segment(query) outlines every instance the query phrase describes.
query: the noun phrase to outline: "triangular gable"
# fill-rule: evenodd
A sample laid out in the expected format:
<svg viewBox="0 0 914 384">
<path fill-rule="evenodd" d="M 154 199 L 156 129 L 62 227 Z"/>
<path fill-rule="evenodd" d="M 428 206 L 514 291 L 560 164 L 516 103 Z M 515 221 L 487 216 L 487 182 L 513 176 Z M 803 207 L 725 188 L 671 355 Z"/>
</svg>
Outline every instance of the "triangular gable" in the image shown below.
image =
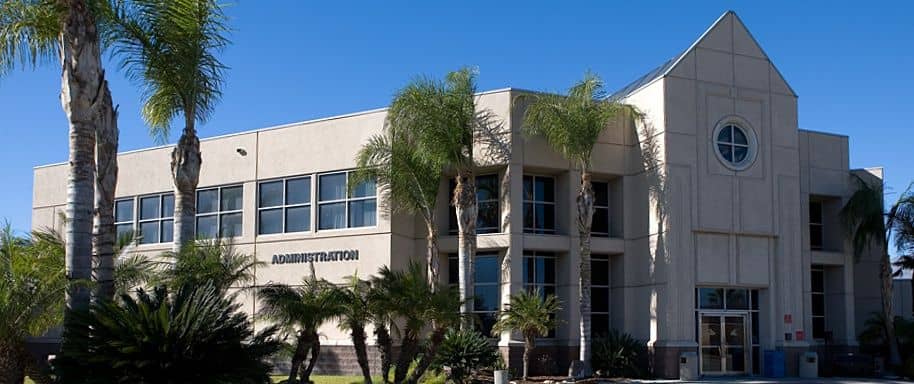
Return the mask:
<svg viewBox="0 0 914 384">
<path fill-rule="evenodd" d="M 796 96 L 795 92 L 786 81 L 739 17 L 732 10 L 724 13 L 686 50 L 652 71 L 613 94 L 611 99 L 620 99 L 632 94 L 661 78 L 679 73 L 684 77 L 691 77 L 695 69 L 695 51 L 697 47 L 755 57 L 767 60 L 770 66 L 770 79 L 771 89 L 776 92 L 786 93 Z"/>
</svg>

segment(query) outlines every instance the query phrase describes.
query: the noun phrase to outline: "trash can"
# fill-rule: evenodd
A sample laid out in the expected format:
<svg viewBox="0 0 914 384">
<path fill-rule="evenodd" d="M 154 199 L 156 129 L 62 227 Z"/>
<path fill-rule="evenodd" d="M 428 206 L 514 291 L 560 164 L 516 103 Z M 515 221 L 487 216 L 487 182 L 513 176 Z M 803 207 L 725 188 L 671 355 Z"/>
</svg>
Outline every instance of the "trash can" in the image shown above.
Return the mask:
<svg viewBox="0 0 914 384">
<path fill-rule="evenodd" d="M 816 352 L 810 351 L 804 353 L 800 356 L 799 369 L 799 376 L 802 378 L 818 378 L 818 356 Z"/>
<path fill-rule="evenodd" d="M 763 372 L 764 376 L 774 378 L 781 378 L 785 376 L 785 360 L 783 351 L 773 350 L 766 350 L 764 353 L 764 367 Z"/>
<path fill-rule="evenodd" d="M 699 378 L 698 367 L 698 357 L 696 352 L 684 352 L 680 354 L 679 369 L 679 380 L 686 381 L 696 380 Z"/>
</svg>

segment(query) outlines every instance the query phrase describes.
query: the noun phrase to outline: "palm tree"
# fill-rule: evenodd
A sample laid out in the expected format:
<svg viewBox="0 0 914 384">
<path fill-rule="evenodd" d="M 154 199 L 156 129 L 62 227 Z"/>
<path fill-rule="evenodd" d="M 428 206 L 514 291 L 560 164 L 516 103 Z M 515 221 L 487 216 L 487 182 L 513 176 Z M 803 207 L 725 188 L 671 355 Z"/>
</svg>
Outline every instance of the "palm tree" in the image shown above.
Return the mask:
<svg viewBox="0 0 914 384">
<path fill-rule="evenodd" d="M 888 210 L 884 211 L 883 189 L 881 182 L 868 182 L 859 176 L 855 175 L 858 188 L 848 200 L 841 211 L 841 216 L 852 241 L 855 257 L 859 259 L 866 250 L 880 251 L 880 272 L 882 300 L 882 314 L 889 353 L 889 363 L 893 366 L 898 366 L 902 363 L 895 332 L 892 293 L 893 295 L 893 279 L 892 266 L 888 249 L 894 233 L 897 248 L 903 251 L 908 249 L 914 238 L 910 236 L 914 215 L 914 196 L 908 188 Z"/>
<path fill-rule="evenodd" d="M 294 347 L 288 383 L 295 383 L 300 370 L 311 352 L 310 360 L 300 374 L 299 383 L 310 383 L 310 375 L 319 356 L 320 350 L 319 327 L 324 323 L 339 316 L 344 312 L 342 295 L 334 285 L 325 279 L 317 279 L 311 263 L 312 270 L 309 277 L 304 278 L 301 286 L 295 287 L 279 284 L 269 285 L 260 289 L 260 298 L 262 305 L 259 315 L 280 325 L 285 334 L 294 338 Z"/>
<path fill-rule="evenodd" d="M 96 277 L 99 282 L 99 298 L 108 299 L 113 293 L 112 260 L 114 187 L 117 175 L 117 138 L 116 113 L 101 62 L 100 25 L 105 21 L 98 17 L 108 5 L 105 0 L 9 0 L 0 4 L 0 76 L 19 64 L 33 67 L 59 57 L 62 69 L 61 80 L 61 104 L 69 122 L 69 163 L 66 238 L 66 264 L 67 276 L 71 281 L 88 280 L 92 275 L 93 232 L 95 236 L 95 254 L 99 259 Z M 86 309 L 90 300 L 88 287 L 71 283 L 67 309 Z M 93 231 L 93 212 L 98 213 L 96 227 Z"/>
<path fill-rule="evenodd" d="M 175 189 L 174 251 L 178 252 L 195 238 L 196 193 L 202 160 L 196 122 L 205 123 L 212 114 L 220 98 L 225 67 L 216 56 L 229 42 L 226 36 L 228 30 L 222 4 L 214 0 L 133 0 L 119 9 L 112 35 L 124 68 L 129 76 L 144 87 L 144 102 L 142 114 L 153 135 L 160 141 L 167 141 L 173 120 L 183 116 L 184 126 L 181 137 L 172 153 L 171 168 Z"/>
<path fill-rule="evenodd" d="M 217 238 L 212 240 L 201 240 L 187 244 L 179 252 L 167 252 L 162 255 L 166 266 L 161 273 L 161 279 L 174 290 L 186 285 L 195 286 L 212 284 L 219 290 L 224 292 L 230 288 L 248 286 L 255 281 L 256 268 L 266 264 L 258 261 L 254 255 L 241 253 L 236 250 L 231 242 Z"/>
<path fill-rule="evenodd" d="M 586 363 L 590 360 L 591 354 L 590 294 L 591 290 L 591 232 L 594 209 L 594 194 L 591 183 L 592 153 L 598 138 L 610 121 L 625 109 L 619 104 L 606 100 L 602 80 L 594 74 L 588 72 L 582 80 L 569 89 L 567 96 L 551 95 L 537 95 L 526 110 L 523 128 L 527 135 L 544 137 L 548 144 L 574 164 L 576 171 L 580 172 L 581 182 L 576 199 L 576 222 L 580 240 L 579 290 L 580 310 L 580 360 Z"/>
<path fill-rule="evenodd" d="M 398 92 L 388 112 L 387 121 L 394 133 L 403 132 L 414 140 L 414 148 L 418 157 L 437 169 L 451 169 L 456 171 L 453 204 L 456 211 L 459 232 L 458 273 L 458 288 L 461 302 L 461 313 L 470 313 L 468 297 L 472 295 L 472 264 L 476 249 L 476 227 L 478 212 L 475 179 L 474 145 L 478 123 L 475 101 L 476 86 L 475 82 L 476 72 L 468 67 L 448 74 L 444 81 L 422 78 L 416 79 Z"/>
<path fill-rule="evenodd" d="M 138 383 L 271 383 L 269 375 L 272 368 L 267 359 L 279 349 L 280 343 L 272 337 L 278 329 L 269 327 L 255 334 L 251 321 L 231 296 L 226 296 L 213 285 L 184 286 L 170 294 L 167 287 L 159 286 L 152 291 L 138 290 L 134 296 L 122 295 L 119 301 L 93 303 L 91 312 L 81 312 L 78 320 L 82 325 L 74 335 L 88 347 L 64 350 L 54 362 L 56 371 L 61 374 L 62 382 L 71 383 L 125 382 Z"/>
<path fill-rule="evenodd" d="M 526 291 L 511 296 L 509 304 L 498 314 L 498 318 L 491 333 L 496 336 L 502 332 L 518 331 L 524 336 L 523 372 L 523 379 L 527 380 L 529 371 L 530 355 L 535 347 L 536 337 L 543 337 L 558 326 L 558 321 L 555 315 L 561 309 L 561 305 L 554 295 L 544 296 L 537 290 L 532 292 Z"/>
<path fill-rule="evenodd" d="M 357 154 L 358 170 L 355 174 L 356 182 L 350 185 L 358 185 L 359 182 L 371 179 L 376 180 L 386 201 L 390 202 L 394 211 L 401 211 L 421 216 L 426 225 L 426 237 L 427 243 L 426 260 L 429 284 L 434 287 L 439 284 L 439 261 L 438 228 L 436 210 L 441 171 L 441 167 L 421 156 L 416 147 L 416 132 L 410 131 L 411 127 L 403 122 L 406 118 L 398 118 L 396 112 L 390 112 L 384 133 L 372 136 Z M 399 96 L 394 100 L 394 105 L 401 105 L 407 102 Z M 408 113 L 399 109 L 397 113 Z"/>
<path fill-rule="evenodd" d="M 33 234 L 31 238 L 20 238 L 14 235 L 8 223 L 0 231 L 0 383 L 22 383 L 26 372 L 35 368 L 33 360 L 25 348 L 27 338 L 31 336 L 40 336 L 59 324 L 62 319 L 67 283 L 66 275 L 64 269 L 64 249 L 50 242 L 50 239 L 38 233 Z"/>
<path fill-rule="evenodd" d="M 370 304 L 370 285 L 368 281 L 359 279 L 357 275 L 353 275 L 348 278 L 346 286 L 340 289 L 342 302 L 339 327 L 350 332 L 358 363 L 362 372 L 365 384 L 373 384 L 367 352 L 365 327 L 371 321 Z"/>
<path fill-rule="evenodd" d="M 421 266 L 411 262 L 404 271 L 394 271 L 385 266 L 381 268 L 376 276 L 372 278 L 372 287 L 384 298 L 376 299 L 384 302 L 381 308 L 389 313 L 393 320 L 392 324 L 402 324 L 399 333 L 401 337 L 401 345 L 394 372 L 394 383 L 416 384 L 432 363 L 447 331 L 460 323 L 462 317 L 459 310 L 462 303 L 454 289 L 446 286 L 431 288 Z M 427 332 L 427 340 L 421 339 Z"/>
</svg>

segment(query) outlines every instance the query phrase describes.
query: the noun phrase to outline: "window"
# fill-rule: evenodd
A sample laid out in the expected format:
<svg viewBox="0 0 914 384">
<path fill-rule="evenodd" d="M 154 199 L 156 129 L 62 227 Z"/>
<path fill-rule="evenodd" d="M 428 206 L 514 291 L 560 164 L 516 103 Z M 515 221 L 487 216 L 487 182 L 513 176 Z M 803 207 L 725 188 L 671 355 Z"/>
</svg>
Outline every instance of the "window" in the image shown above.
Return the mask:
<svg viewBox="0 0 914 384">
<path fill-rule="evenodd" d="M 134 198 L 127 199 L 115 200 L 115 220 L 116 232 L 119 239 L 126 235 L 134 232 Z"/>
<path fill-rule="evenodd" d="M 555 196 L 554 179 L 550 177 L 532 176 L 524 176 L 523 181 L 524 203 L 523 201 L 524 232 L 528 233 L 547 234 L 555 233 Z"/>
<path fill-rule="evenodd" d="M 497 319 L 497 314 L 500 307 L 500 277 L 501 271 L 498 254 L 490 252 L 480 252 L 475 255 L 474 272 L 473 299 L 473 313 L 478 317 L 480 330 L 485 335 L 491 335 L 491 331 Z M 455 286 L 458 284 L 459 273 L 458 268 L 458 256 L 451 253 L 448 257 L 449 278 L 448 283 Z"/>
<path fill-rule="evenodd" d="M 139 244 L 168 243 L 173 241 L 174 194 L 170 193 L 143 197 L 139 197 Z"/>
<path fill-rule="evenodd" d="M 476 176 L 477 200 L 478 207 L 477 226 L 476 230 L 478 234 L 491 233 L 496 233 L 501 231 L 500 226 L 500 212 L 499 203 L 500 199 L 498 174 Z M 452 206 L 449 210 L 449 234 L 457 234 L 459 229 L 455 210 Z M 449 184 L 449 202 L 453 200 L 456 183 L 452 178 Z"/>
<path fill-rule="evenodd" d="M 366 181 L 349 189 L 350 172 L 338 172 L 340 173 L 323 174 L 318 176 L 318 230 L 368 227 L 376 225 L 377 208 L 376 199 L 376 183 L 372 180 Z"/>
<path fill-rule="evenodd" d="M 605 182 L 592 182 L 592 187 L 594 191 L 594 211 L 591 231 L 593 236 L 606 237 L 610 236 L 610 230 L 609 226 L 610 222 L 609 197 L 609 183 Z"/>
<path fill-rule="evenodd" d="M 228 186 L 198 190 L 197 195 L 197 212 L 196 233 L 199 238 L 232 237 L 240 237 L 242 233 L 243 186 Z"/>
<path fill-rule="evenodd" d="M 302 232 L 310 230 L 311 206 L 311 177 L 300 177 L 281 180 L 259 183 L 258 210 L 258 234 L 269 234 Z"/>
<path fill-rule="evenodd" d="M 809 201 L 809 230 L 810 248 L 813 250 L 822 250 L 823 248 L 824 237 L 823 214 L 823 204 L 819 201 Z"/>
<path fill-rule="evenodd" d="M 166 193 L 136 198 L 118 199 L 115 203 L 115 223 L 117 235 L 119 239 L 128 234 L 134 234 L 136 241 L 140 244 L 168 243 L 173 241 L 173 228 L 174 198 L 172 193 Z"/>
<path fill-rule="evenodd" d="M 751 131 L 732 121 L 720 125 L 715 129 L 714 136 L 714 145 L 718 158 L 728 167 L 735 170 L 742 170 L 747 168 L 754 161 L 756 140 Z"/>
<path fill-rule="evenodd" d="M 825 271 L 823 266 L 814 264 L 811 268 L 811 302 L 812 306 L 811 310 L 812 324 L 812 338 L 816 340 L 826 340 L 825 298 Z"/>
<path fill-rule="evenodd" d="M 523 271 L 524 277 L 524 287 L 529 292 L 538 291 L 542 297 L 556 294 L 556 259 L 553 253 L 549 252 L 545 252 L 525 251 Z M 554 330 L 550 330 L 547 338 L 554 338 L 555 334 Z"/>
<path fill-rule="evenodd" d="M 605 255 L 592 255 L 591 264 L 591 324 L 592 334 L 597 337 L 607 335 L 610 330 L 610 314 L 609 310 L 610 306 L 610 266 L 609 257 Z"/>
</svg>

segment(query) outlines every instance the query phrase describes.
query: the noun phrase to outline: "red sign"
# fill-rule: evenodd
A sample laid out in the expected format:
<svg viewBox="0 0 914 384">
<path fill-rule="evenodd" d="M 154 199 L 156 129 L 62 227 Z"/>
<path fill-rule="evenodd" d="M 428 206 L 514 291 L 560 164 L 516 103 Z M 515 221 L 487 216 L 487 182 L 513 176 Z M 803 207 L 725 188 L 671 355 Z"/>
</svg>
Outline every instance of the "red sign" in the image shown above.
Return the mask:
<svg viewBox="0 0 914 384">
<path fill-rule="evenodd" d="M 795 330 L 796 337 L 794 338 L 798 341 L 803 341 L 805 337 L 805 334 L 803 330 L 797 330 L 796 332 Z"/>
<path fill-rule="evenodd" d="M 790 314 L 785 314 L 784 317 L 784 323 L 787 324 L 792 324 L 792 315 Z"/>
</svg>

